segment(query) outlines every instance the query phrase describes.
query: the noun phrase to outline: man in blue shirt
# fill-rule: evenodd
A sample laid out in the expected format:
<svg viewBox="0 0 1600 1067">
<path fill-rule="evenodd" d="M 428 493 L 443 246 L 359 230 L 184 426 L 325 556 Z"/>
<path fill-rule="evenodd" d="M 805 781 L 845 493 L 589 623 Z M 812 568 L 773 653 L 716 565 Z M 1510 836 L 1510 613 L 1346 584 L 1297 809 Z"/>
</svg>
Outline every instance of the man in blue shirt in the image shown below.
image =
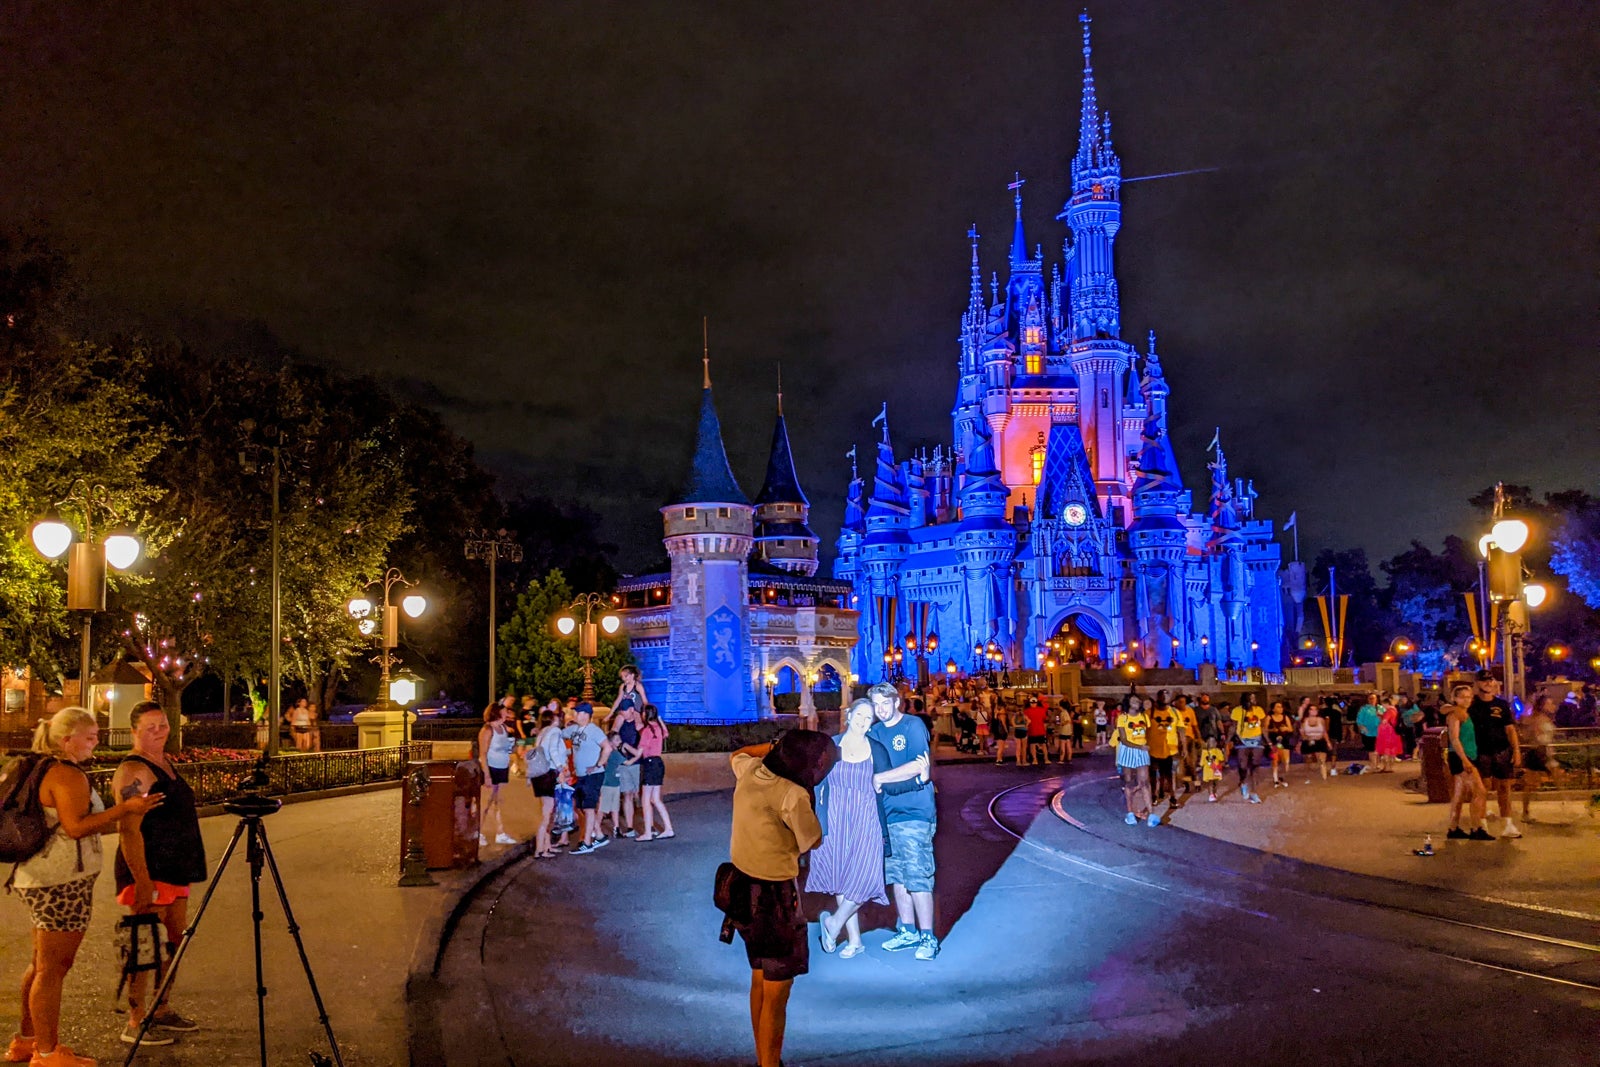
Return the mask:
<svg viewBox="0 0 1600 1067">
<path fill-rule="evenodd" d="M 893 890 L 898 920 L 896 933 L 882 946 L 890 952 L 915 947 L 915 959 L 929 961 L 937 957 L 940 946 L 934 930 L 933 888 L 935 869 L 933 839 L 936 828 L 935 794 L 931 778 L 930 739 L 926 725 L 918 718 L 901 713 L 901 696 L 888 683 L 880 683 L 869 690 L 876 720 L 868 734 L 889 752 L 890 768 L 874 775 L 874 784 L 882 794 L 891 854 L 885 861 L 885 879 Z M 921 784 L 904 792 L 890 793 L 882 787 L 914 780 Z"/>
</svg>

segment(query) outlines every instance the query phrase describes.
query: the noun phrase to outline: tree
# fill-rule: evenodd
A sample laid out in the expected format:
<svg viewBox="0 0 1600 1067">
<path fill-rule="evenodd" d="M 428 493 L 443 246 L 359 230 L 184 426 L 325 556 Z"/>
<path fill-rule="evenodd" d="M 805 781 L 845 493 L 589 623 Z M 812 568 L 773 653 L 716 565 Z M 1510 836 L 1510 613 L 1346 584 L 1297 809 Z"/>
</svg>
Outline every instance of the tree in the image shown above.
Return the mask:
<svg viewBox="0 0 1600 1067">
<path fill-rule="evenodd" d="M 1334 593 L 1339 597 L 1349 596 L 1345 616 L 1345 655 L 1359 663 L 1380 658 L 1386 649 L 1392 624 L 1389 615 L 1380 602 L 1379 591 L 1363 548 L 1336 551 L 1325 549 L 1319 553 L 1312 567 L 1312 588 L 1325 595 L 1329 590 L 1329 570 L 1334 572 Z M 1329 601 L 1330 620 L 1338 626 L 1338 601 Z"/>
<path fill-rule="evenodd" d="M 531 694 L 540 699 L 561 698 L 581 692 L 583 672 L 575 638 L 559 638 L 552 625 L 574 599 L 574 593 L 559 568 L 530 584 L 518 598 L 510 618 L 500 627 L 498 648 L 499 662 L 505 689 L 524 694 Z M 594 666 L 596 701 L 608 705 L 614 700 L 619 687 L 618 670 L 633 661 L 624 637 L 607 637 L 602 633 Z"/>
<path fill-rule="evenodd" d="M 1415 646 L 1419 664 L 1425 672 L 1436 673 L 1443 669 L 1446 650 L 1467 640 L 1470 630 L 1462 593 L 1472 588 L 1476 579 L 1476 568 L 1465 543 L 1459 537 L 1451 536 L 1445 539 L 1443 552 L 1436 554 L 1418 541 L 1413 541 L 1409 549 L 1382 563 L 1381 568 L 1390 580 L 1386 594 L 1390 615 L 1400 631 L 1393 636 L 1408 636 Z"/>
</svg>

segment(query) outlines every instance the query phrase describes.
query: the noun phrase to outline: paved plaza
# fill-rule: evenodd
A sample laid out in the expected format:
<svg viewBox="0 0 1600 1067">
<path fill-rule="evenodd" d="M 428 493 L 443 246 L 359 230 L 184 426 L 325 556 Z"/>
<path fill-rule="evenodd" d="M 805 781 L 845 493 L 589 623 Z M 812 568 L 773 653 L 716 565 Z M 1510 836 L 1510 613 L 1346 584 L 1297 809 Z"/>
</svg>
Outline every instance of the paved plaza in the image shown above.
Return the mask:
<svg viewBox="0 0 1600 1067">
<path fill-rule="evenodd" d="M 812 973 L 796 982 L 787 1057 L 791 1064 L 1113 1063 L 1180 1048 L 1187 1063 L 1289 1055 L 1305 1063 L 1397 1063 L 1427 1052 L 1505 1063 L 1593 1064 L 1587 1041 L 1600 1006 L 1597 922 L 1537 909 L 1596 911 L 1591 872 L 1600 856 L 1600 825 L 1576 804 L 1538 801 L 1526 838 L 1416 859 L 1407 846 L 1444 812 L 1405 792 L 1401 775 L 1297 784 L 1252 807 L 1233 799 L 1177 809 L 1163 828 L 1127 827 L 1105 756 L 1037 769 L 974 763 L 941 766 L 938 909 L 944 952 L 932 965 L 882 951 L 890 910 L 866 910 L 868 953 L 849 962 L 813 951 Z M 678 839 L 646 844 L 620 841 L 592 856 L 536 861 L 489 849 L 487 866 L 418 891 L 395 888 L 399 794 L 391 790 L 288 805 L 266 824 L 347 1064 L 747 1064 L 743 950 L 717 943 L 709 877 L 728 846 L 728 793 L 698 792 L 672 798 Z M 253 1062 L 254 1034 L 247 871 L 242 855 L 231 864 L 189 956 L 176 1005 L 206 1025 L 174 1046 L 143 1051 L 138 1062 L 179 1066 Z M 67 986 L 64 1041 L 109 1062 L 120 1062 L 109 874 L 97 882 L 96 918 Z M 270 1062 L 304 1064 L 323 1041 L 279 908 L 269 892 L 265 912 Z M 28 923 L 18 900 L 0 900 L 0 968 L 18 975 L 25 963 Z M 532 828 L 525 788 L 508 792 L 510 831 L 521 838 Z M 236 824 L 220 815 L 202 821 L 213 864 Z M 1494 1020 L 1479 1030 L 1436 1026 L 1444 1002 L 1457 1020 Z M 432 972 L 442 921 L 459 899 L 462 908 Z M 15 1028 L 16 1003 L 0 998 L 0 1025 Z"/>
</svg>

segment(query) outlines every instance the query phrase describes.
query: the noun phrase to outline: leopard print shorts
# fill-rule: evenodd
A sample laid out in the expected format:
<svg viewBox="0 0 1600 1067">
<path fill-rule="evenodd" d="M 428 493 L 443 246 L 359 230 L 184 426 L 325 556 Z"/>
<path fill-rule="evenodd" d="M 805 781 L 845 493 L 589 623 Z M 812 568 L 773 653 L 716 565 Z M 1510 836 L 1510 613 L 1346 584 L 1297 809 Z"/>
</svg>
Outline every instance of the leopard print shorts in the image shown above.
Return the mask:
<svg viewBox="0 0 1600 1067">
<path fill-rule="evenodd" d="M 95 874 L 63 884 L 39 888 L 18 888 L 14 891 L 23 899 L 29 909 L 33 926 L 37 929 L 53 932 L 74 932 L 86 930 L 90 924 Z"/>
</svg>

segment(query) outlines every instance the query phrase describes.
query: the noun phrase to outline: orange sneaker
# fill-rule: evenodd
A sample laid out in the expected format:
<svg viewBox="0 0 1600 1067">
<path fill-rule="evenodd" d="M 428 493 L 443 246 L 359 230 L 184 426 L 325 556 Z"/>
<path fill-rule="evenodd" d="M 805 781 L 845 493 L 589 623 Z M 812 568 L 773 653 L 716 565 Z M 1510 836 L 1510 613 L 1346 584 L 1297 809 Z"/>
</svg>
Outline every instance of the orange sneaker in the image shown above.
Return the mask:
<svg viewBox="0 0 1600 1067">
<path fill-rule="evenodd" d="M 30 1067 L 97 1067 L 97 1061 L 92 1058 L 76 1055 L 69 1047 L 58 1044 L 52 1052 L 46 1055 L 35 1051 L 29 1061 Z"/>
<path fill-rule="evenodd" d="M 19 1034 L 12 1037 L 7 1050 L 5 1062 L 10 1063 L 26 1063 L 32 1058 L 35 1048 L 35 1038 L 31 1036 L 24 1036 Z"/>
</svg>

